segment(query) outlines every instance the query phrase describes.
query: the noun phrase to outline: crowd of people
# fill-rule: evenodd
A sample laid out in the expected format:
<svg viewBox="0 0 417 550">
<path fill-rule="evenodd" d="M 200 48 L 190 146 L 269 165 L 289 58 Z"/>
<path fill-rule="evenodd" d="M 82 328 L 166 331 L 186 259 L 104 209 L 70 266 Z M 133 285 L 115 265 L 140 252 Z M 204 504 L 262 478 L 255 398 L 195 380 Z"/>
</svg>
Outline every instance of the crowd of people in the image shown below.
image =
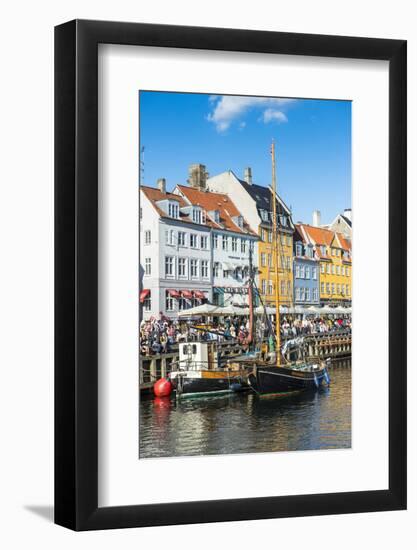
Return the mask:
<svg viewBox="0 0 417 550">
<path fill-rule="evenodd" d="M 200 340 L 235 341 L 243 345 L 247 345 L 250 328 L 249 319 L 241 316 L 222 318 L 214 318 L 213 323 L 208 327 L 182 320 L 175 320 L 169 319 L 161 314 L 159 319 L 154 317 L 148 320 L 142 320 L 140 326 L 140 355 L 147 356 L 168 353 L 176 349 L 177 344 L 181 342 Z M 340 330 L 351 330 L 351 321 L 350 316 L 339 317 L 330 315 L 321 317 L 310 316 L 305 318 L 284 316 L 281 320 L 281 337 L 291 337 L 332 332 Z M 275 333 L 275 327 L 274 320 L 258 319 L 255 326 L 256 339 L 267 338 L 271 333 Z"/>
</svg>

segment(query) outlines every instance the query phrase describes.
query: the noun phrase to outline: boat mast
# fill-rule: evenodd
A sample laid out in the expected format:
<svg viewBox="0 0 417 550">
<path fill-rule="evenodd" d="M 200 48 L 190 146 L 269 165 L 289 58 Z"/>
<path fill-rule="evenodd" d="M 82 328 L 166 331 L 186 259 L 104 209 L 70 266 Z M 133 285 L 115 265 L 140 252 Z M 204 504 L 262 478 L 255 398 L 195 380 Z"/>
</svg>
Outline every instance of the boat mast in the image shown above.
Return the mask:
<svg viewBox="0 0 417 550">
<path fill-rule="evenodd" d="M 272 139 L 271 151 L 272 163 L 272 181 L 271 190 L 273 210 L 273 249 L 275 253 L 274 264 L 275 262 L 275 297 L 276 319 L 276 325 L 275 329 L 276 337 L 276 363 L 279 368 L 281 361 L 281 346 L 280 323 L 280 314 L 279 307 L 280 303 L 279 294 L 279 280 L 278 261 L 279 257 L 278 252 L 278 239 L 279 235 L 277 230 L 278 226 L 277 219 L 277 206 L 276 175 L 275 152 L 275 143 Z"/>
<path fill-rule="evenodd" d="M 249 333 L 247 343 L 250 344 L 254 341 L 254 329 L 253 294 L 253 280 L 254 276 L 253 273 L 252 250 L 252 244 L 249 240 L 249 272 L 248 291 L 249 313 Z"/>
</svg>

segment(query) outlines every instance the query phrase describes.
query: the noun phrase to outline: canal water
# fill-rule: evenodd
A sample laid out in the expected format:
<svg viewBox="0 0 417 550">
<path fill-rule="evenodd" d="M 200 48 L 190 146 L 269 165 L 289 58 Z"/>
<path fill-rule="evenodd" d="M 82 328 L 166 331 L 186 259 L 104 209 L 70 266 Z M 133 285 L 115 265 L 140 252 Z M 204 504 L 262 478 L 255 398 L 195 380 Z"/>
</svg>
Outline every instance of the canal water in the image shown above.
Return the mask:
<svg viewBox="0 0 417 550">
<path fill-rule="evenodd" d="M 139 458 L 146 458 L 288 451 L 348 448 L 351 446 L 351 370 L 350 361 L 341 361 L 333 364 L 330 370 L 331 386 L 315 392 L 277 398 L 260 398 L 251 392 L 236 394 L 220 397 L 186 399 L 176 402 L 175 398 L 156 398 L 149 396 L 141 396 L 139 422 Z"/>
</svg>

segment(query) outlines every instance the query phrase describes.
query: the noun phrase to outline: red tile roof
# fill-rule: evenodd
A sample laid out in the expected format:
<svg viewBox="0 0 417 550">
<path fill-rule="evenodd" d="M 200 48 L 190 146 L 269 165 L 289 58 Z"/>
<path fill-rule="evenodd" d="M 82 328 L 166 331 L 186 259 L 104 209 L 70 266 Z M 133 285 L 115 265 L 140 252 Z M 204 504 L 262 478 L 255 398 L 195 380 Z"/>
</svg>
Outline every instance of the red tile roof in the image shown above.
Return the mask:
<svg viewBox="0 0 417 550">
<path fill-rule="evenodd" d="M 249 234 L 257 236 L 251 229 L 229 196 L 225 194 L 211 192 L 201 191 L 197 189 L 181 185 L 177 185 L 177 189 L 185 196 L 192 205 L 200 206 L 206 213 L 217 210 L 219 213 L 219 223 L 210 218 L 207 218 L 207 225 L 219 229 L 225 229 L 236 233 Z M 232 218 L 242 216 L 243 222 L 243 228 L 238 226 Z"/>
<path fill-rule="evenodd" d="M 305 233 L 312 243 L 316 245 L 316 251 L 320 259 L 328 259 L 332 258 L 327 253 L 323 255 L 320 249 L 320 245 L 324 245 L 327 247 L 334 246 L 337 248 L 341 248 L 345 251 L 351 251 L 351 243 L 340 233 L 327 229 L 306 224 L 296 224 L 297 229 L 301 234 Z M 335 239 L 337 243 L 334 243 Z"/>
</svg>

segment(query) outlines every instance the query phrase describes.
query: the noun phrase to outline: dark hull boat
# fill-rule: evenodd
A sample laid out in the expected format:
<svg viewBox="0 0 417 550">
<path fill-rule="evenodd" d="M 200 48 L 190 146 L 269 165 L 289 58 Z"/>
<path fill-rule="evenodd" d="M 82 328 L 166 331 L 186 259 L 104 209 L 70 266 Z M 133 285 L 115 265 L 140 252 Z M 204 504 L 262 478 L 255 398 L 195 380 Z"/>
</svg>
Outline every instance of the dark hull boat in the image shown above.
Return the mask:
<svg viewBox="0 0 417 550">
<path fill-rule="evenodd" d="M 272 395 L 287 394 L 293 392 L 311 390 L 316 390 L 324 384 L 329 385 L 330 379 L 326 363 L 314 364 L 291 366 L 285 366 L 257 365 L 249 375 L 248 380 L 251 387 L 258 395 Z"/>
<path fill-rule="evenodd" d="M 197 373 L 193 372 L 181 372 L 171 379 L 177 398 L 196 397 L 208 397 L 248 390 L 249 386 L 246 373 L 242 370 L 238 372 L 232 372 L 224 370 L 201 370 Z"/>
</svg>

